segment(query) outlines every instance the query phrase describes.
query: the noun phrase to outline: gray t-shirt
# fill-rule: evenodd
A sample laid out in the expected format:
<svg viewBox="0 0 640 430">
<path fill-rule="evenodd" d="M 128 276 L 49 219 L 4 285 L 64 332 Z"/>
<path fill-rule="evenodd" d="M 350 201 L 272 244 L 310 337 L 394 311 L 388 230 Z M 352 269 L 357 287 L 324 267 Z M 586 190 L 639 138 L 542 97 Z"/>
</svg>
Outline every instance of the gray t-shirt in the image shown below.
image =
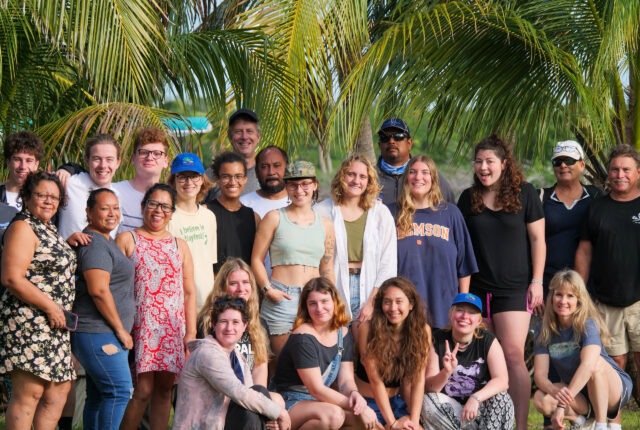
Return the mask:
<svg viewBox="0 0 640 430">
<path fill-rule="evenodd" d="M 102 235 L 85 229 L 84 232 L 91 235 L 92 239 L 90 245 L 78 247 L 78 262 L 76 288 L 76 297 L 72 311 L 78 315 L 78 321 L 77 332 L 92 333 L 112 333 L 113 329 L 98 310 L 88 292 L 86 282 L 83 275 L 85 271 L 92 269 L 100 269 L 110 273 L 110 281 L 109 285 L 115 304 L 118 313 L 125 330 L 131 331 L 135 312 L 134 287 L 134 267 L 132 262 L 122 253 L 113 240 L 108 240 Z"/>
</svg>

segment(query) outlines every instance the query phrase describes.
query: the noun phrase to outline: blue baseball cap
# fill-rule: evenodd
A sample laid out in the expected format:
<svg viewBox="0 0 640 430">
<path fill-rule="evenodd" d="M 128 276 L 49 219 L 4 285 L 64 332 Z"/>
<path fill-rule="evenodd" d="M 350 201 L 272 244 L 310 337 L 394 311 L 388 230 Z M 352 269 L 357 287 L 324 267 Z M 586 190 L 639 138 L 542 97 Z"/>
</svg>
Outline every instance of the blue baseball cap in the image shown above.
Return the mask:
<svg viewBox="0 0 640 430">
<path fill-rule="evenodd" d="M 410 131 L 408 126 L 405 121 L 399 118 L 390 118 L 383 122 L 378 132 L 380 133 L 389 128 L 393 128 L 401 130 L 409 135 L 410 135 Z"/>
<path fill-rule="evenodd" d="M 452 306 L 459 303 L 467 303 L 472 305 L 478 308 L 481 313 L 483 308 L 482 303 L 479 297 L 473 294 L 469 293 L 458 293 L 452 302 Z"/>
<path fill-rule="evenodd" d="M 189 171 L 195 172 L 203 175 L 205 171 L 202 163 L 200 159 L 196 154 L 190 153 L 181 153 L 174 158 L 171 165 L 171 173 L 174 174 L 182 172 Z"/>
</svg>

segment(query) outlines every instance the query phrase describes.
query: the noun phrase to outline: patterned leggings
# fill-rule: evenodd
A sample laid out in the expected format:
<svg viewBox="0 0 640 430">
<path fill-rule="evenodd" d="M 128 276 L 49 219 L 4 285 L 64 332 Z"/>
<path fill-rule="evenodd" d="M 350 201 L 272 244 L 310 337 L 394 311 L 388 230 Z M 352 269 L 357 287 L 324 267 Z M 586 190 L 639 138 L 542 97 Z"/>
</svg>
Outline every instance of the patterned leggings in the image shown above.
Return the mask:
<svg viewBox="0 0 640 430">
<path fill-rule="evenodd" d="M 507 392 L 502 392 L 480 403 L 477 419 L 463 426 L 461 424 L 461 415 L 463 406 L 454 399 L 442 393 L 428 393 L 424 396 L 421 419 L 425 430 L 457 430 L 461 429 L 470 430 L 497 430 L 512 429 L 514 425 L 514 407 L 511 399 Z"/>
</svg>

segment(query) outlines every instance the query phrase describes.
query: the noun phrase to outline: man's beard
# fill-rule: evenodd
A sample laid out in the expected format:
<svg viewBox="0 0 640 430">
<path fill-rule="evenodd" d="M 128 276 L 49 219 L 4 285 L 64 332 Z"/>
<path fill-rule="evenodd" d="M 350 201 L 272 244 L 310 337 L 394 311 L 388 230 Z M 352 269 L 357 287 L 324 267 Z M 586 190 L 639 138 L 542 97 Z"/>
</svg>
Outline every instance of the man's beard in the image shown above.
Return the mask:
<svg viewBox="0 0 640 430">
<path fill-rule="evenodd" d="M 285 184 L 284 181 L 278 181 L 276 185 L 268 185 L 268 183 L 259 182 L 260 184 L 261 190 L 263 190 L 266 194 L 271 195 L 276 194 L 280 192 L 285 188 Z"/>
</svg>

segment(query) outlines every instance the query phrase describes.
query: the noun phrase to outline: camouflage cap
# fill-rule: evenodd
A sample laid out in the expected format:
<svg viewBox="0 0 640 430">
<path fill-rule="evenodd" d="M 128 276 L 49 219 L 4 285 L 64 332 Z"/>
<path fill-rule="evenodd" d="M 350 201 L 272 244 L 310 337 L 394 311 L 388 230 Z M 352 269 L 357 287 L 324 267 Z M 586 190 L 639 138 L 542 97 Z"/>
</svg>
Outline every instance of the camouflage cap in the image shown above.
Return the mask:
<svg viewBox="0 0 640 430">
<path fill-rule="evenodd" d="M 285 180 L 290 179 L 315 178 L 316 176 L 314 167 L 312 163 L 308 161 L 299 160 L 288 164 L 284 178 Z"/>
</svg>

